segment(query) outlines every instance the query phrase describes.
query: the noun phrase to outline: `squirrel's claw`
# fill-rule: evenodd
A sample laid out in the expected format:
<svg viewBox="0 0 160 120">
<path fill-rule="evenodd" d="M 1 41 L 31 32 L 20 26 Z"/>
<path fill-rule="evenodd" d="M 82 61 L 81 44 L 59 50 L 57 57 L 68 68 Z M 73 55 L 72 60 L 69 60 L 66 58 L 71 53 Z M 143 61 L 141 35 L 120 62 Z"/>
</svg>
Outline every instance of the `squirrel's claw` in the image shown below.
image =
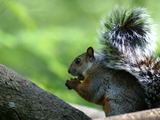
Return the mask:
<svg viewBox="0 0 160 120">
<path fill-rule="evenodd" d="M 65 84 L 65 85 L 70 91 L 72 89 L 70 85 L 69 84 L 70 80 L 67 80 Z"/>
</svg>

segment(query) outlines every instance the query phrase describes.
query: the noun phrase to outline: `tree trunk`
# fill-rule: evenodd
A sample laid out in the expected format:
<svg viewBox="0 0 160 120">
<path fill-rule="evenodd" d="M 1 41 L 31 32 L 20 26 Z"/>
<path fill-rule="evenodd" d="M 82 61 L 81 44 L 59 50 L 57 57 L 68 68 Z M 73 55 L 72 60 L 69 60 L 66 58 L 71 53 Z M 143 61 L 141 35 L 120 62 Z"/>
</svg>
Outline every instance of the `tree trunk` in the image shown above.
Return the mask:
<svg viewBox="0 0 160 120">
<path fill-rule="evenodd" d="M 10 69 L 2 65 L 0 65 L 0 120 L 87 120 L 91 119 L 82 112 L 74 108 L 57 97 L 43 90 L 33 83 L 25 79 Z"/>
</svg>

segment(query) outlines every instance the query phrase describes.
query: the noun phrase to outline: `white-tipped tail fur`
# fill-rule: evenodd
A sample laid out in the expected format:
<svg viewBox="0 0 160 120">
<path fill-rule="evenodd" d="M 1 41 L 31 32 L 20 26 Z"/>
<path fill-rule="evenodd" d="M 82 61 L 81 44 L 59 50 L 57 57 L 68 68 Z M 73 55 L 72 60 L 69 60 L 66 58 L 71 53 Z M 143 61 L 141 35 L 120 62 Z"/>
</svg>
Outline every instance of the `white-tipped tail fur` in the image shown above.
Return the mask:
<svg viewBox="0 0 160 120">
<path fill-rule="evenodd" d="M 118 7 L 116 7 L 111 13 L 110 11 L 109 17 L 104 17 L 103 22 L 102 20 L 103 28 L 101 32 L 101 37 L 102 35 L 104 39 L 101 41 L 107 46 L 108 50 L 107 51 L 116 51 L 127 58 L 131 63 L 132 60 L 134 64 L 136 60 L 141 60 L 145 59 L 142 57 L 150 56 L 154 53 L 156 46 L 156 35 L 152 21 L 150 17 L 144 8 L 125 9 Z"/>
</svg>

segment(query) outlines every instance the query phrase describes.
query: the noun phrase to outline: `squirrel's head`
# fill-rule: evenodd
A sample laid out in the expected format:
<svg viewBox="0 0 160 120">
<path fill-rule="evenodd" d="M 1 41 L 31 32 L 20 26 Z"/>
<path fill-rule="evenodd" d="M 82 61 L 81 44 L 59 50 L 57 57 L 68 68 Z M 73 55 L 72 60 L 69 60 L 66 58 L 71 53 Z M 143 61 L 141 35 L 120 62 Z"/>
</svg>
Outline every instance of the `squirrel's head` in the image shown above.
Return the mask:
<svg viewBox="0 0 160 120">
<path fill-rule="evenodd" d="M 71 64 L 68 70 L 68 73 L 72 74 L 74 76 L 78 76 L 79 81 L 80 80 L 83 80 L 85 78 L 87 70 L 91 67 L 94 61 L 95 61 L 94 50 L 92 47 L 89 47 L 86 52 L 82 54 L 75 58 L 73 62 Z"/>
</svg>

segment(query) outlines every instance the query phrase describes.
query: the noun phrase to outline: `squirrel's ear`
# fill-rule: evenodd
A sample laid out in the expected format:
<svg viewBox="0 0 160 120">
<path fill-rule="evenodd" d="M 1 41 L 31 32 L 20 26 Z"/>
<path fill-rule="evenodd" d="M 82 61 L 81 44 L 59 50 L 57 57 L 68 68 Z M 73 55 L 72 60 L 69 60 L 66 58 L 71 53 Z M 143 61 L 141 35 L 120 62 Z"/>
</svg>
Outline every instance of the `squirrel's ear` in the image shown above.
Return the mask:
<svg viewBox="0 0 160 120">
<path fill-rule="evenodd" d="M 87 50 L 87 55 L 90 57 L 94 57 L 94 49 L 91 47 L 90 46 Z"/>
</svg>

